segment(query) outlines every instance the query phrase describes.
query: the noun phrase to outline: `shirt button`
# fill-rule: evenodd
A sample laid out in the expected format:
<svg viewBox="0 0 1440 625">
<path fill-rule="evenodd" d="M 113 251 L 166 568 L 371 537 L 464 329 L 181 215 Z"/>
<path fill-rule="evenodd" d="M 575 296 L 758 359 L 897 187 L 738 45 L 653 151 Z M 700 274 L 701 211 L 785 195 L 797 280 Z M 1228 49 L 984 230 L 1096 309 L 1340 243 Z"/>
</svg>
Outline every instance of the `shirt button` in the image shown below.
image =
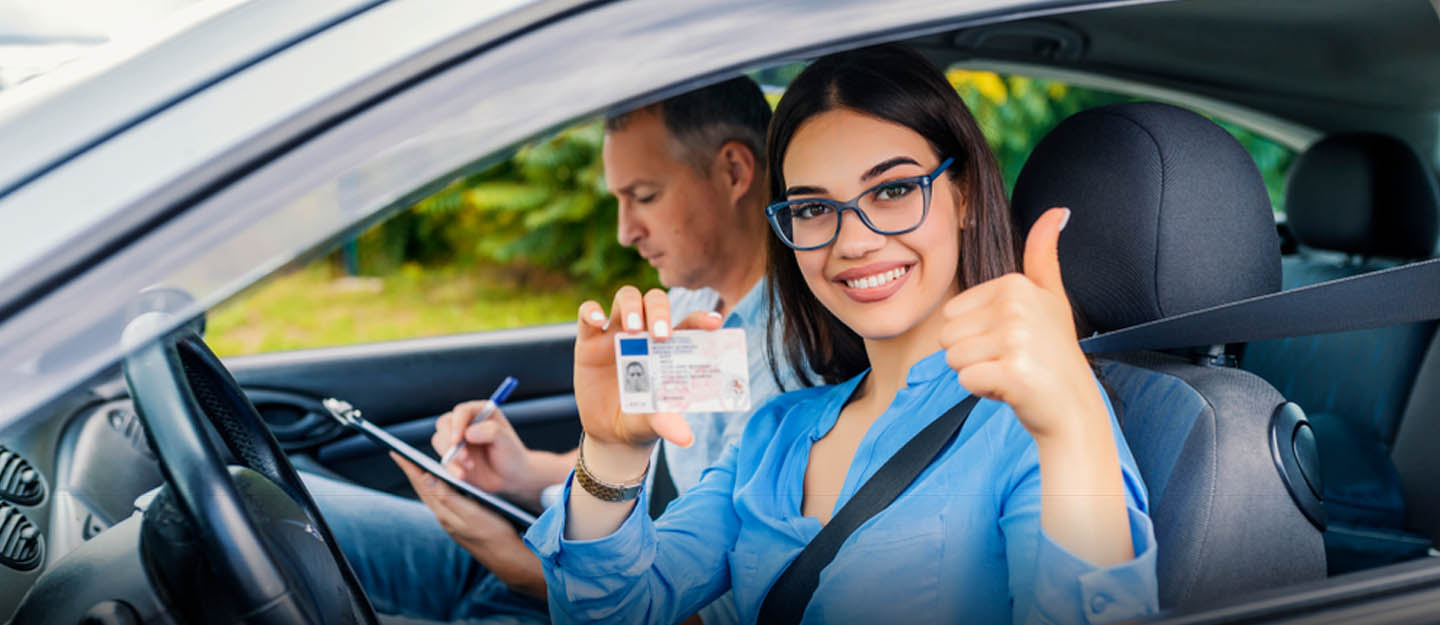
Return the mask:
<svg viewBox="0 0 1440 625">
<path fill-rule="evenodd" d="M 1090 608 L 1092 613 L 1097 615 L 1103 613 L 1108 606 L 1113 600 L 1108 594 L 1100 593 L 1092 597 L 1090 604 Z"/>
</svg>

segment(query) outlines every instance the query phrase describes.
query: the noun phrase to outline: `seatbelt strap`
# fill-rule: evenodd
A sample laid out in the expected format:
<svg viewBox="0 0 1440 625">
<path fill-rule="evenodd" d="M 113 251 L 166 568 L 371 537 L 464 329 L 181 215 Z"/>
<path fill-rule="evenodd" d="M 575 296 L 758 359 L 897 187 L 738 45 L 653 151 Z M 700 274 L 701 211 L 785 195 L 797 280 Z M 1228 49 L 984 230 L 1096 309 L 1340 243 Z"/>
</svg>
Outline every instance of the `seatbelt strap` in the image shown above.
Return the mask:
<svg viewBox="0 0 1440 625">
<path fill-rule="evenodd" d="M 649 513 L 652 520 L 659 519 L 670 502 L 678 496 L 678 491 L 668 466 L 668 462 L 665 451 L 665 445 L 662 441 L 657 447 L 655 464 L 651 479 L 651 489 L 649 501 Z"/>
<path fill-rule="evenodd" d="M 789 565 L 770 589 L 762 604 L 757 621 L 759 625 L 793 625 L 799 622 L 817 586 L 820 573 L 834 558 L 845 541 L 857 528 L 889 505 L 933 462 L 960 430 L 980 398 L 972 394 L 941 416 L 913 437 L 867 480 Z"/>
<path fill-rule="evenodd" d="M 1195 347 L 1375 328 L 1414 322 L 1440 319 L 1440 258 L 1424 261 L 1265 295 L 1157 320 L 1086 338 L 1079 343 L 1085 353 L 1108 353 Z"/>
</svg>

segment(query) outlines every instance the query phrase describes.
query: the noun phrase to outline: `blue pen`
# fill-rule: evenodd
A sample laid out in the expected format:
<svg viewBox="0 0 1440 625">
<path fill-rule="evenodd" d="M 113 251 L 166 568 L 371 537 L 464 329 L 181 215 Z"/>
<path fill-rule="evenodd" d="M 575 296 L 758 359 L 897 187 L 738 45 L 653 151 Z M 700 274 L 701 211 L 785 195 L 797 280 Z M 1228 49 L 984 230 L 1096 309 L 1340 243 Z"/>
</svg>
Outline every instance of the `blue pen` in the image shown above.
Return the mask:
<svg viewBox="0 0 1440 625">
<path fill-rule="evenodd" d="M 505 401 L 518 384 L 517 379 L 508 375 L 490 396 L 488 405 L 470 422 L 465 425 L 467 429 L 470 424 L 487 419 L 498 405 Z M 463 447 L 465 443 L 462 429 L 461 439 L 441 458 L 440 465 L 447 465 Z"/>
</svg>

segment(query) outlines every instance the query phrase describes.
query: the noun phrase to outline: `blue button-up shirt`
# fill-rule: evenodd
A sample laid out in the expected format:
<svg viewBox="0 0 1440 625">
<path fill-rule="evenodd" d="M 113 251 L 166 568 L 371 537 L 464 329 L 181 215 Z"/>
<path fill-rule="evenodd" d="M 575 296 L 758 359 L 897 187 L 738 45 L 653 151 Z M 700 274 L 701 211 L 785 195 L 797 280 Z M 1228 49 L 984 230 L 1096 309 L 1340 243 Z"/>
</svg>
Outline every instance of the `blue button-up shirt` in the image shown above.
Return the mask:
<svg viewBox="0 0 1440 625">
<path fill-rule="evenodd" d="M 703 471 L 718 460 L 726 448 L 738 442 L 752 410 L 725 412 L 693 412 L 683 414 L 694 435 L 692 446 L 682 447 L 664 441 L 666 462 L 677 492 L 684 493 L 698 484 Z M 782 391 L 770 367 L 767 340 L 779 346 L 780 327 L 769 324 L 768 314 L 769 298 L 765 280 L 761 279 L 733 306 L 723 321 L 723 327 L 745 329 L 752 408 L 757 408 Z M 669 290 L 672 320 L 676 323 L 695 312 L 716 310 L 721 301 L 719 293 L 711 289 L 688 289 L 676 287 Z M 734 625 L 740 621 L 732 597 L 726 595 L 699 611 L 705 625 Z M 782 359 L 778 368 L 784 387 L 794 389 L 801 386 L 794 370 Z M 563 484 L 545 488 L 541 502 L 547 508 L 562 500 Z"/>
<path fill-rule="evenodd" d="M 1006 404 L 983 399 L 953 443 L 894 503 L 856 530 L 823 573 L 803 617 L 805 623 L 941 622 L 946 623 L 1095 623 L 1136 617 L 1156 612 L 1155 548 L 1145 489 L 1112 412 L 1111 421 L 1121 460 L 1135 559 L 1106 569 L 1090 565 L 1050 540 L 1041 527 L 1041 487 L 1036 444 Z M 742 622 L 754 622 L 769 587 L 822 527 L 816 518 L 801 515 L 804 476 L 811 446 L 834 426 L 840 411 L 864 374 L 841 384 L 795 391 L 775 398 L 751 416 L 740 440 L 653 524 L 643 499 L 613 535 L 588 542 L 563 539 L 568 505 L 552 506 L 526 534 L 526 541 L 542 560 L 549 589 L 550 614 L 556 622 L 674 623 L 728 589 L 733 590 Z M 943 350 L 921 360 L 908 373 L 907 384 L 865 434 L 851 463 L 836 506 L 837 511 L 883 463 L 920 430 L 968 395 L 945 362 Z"/>
</svg>

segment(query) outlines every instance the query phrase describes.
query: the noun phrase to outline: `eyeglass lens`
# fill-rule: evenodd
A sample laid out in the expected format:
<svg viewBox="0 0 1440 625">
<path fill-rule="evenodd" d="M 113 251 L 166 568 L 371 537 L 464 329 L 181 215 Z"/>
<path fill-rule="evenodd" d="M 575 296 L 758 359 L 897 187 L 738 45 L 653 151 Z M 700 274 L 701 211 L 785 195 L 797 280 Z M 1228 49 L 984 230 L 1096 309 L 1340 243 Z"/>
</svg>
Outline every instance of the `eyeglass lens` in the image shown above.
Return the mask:
<svg viewBox="0 0 1440 625">
<path fill-rule="evenodd" d="M 856 203 L 872 230 L 887 234 L 905 231 L 915 227 L 923 220 L 926 210 L 925 190 L 919 179 L 905 179 L 882 184 L 861 196 Z M 806 202 L 802 200 L 776 211 L 776 218 L 783 234 L 795 247 L 806 248 L 828 245 L 838 234 L 840 223 L 840 203 L 825 201 Z"/>
</svg>

